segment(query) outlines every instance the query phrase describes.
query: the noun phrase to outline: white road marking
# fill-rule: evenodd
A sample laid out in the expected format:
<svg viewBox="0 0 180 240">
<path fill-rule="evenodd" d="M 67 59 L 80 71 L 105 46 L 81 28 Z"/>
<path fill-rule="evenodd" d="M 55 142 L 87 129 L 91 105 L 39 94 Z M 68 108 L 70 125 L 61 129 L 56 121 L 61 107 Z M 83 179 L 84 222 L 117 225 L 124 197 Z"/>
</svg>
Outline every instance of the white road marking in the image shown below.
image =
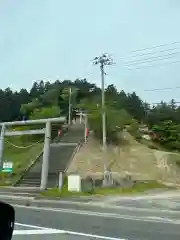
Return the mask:
<svg viewBox="0 0 180 240">
<path fill-rule="evenodd" d="M 127 239 L 117 238 L 104 236 L 98 235 L 89 234 L 77 232 L 62 230 L 55 229 L 42 227 L 38 226 L 31 225 L 27 224 L 15 223 L 15 225 L 27 227 L 31 228 L 35 228 L 37 229 L 29 230 L 14 230 L 13 235 L 42 235 L 47 234 L 45 235 L 52 234 L 65 234 L 77 236 L 93 238 L 97 239 L 108 240 L 129 240 Z"/>
<path fill-rule="evenodd" d="M 47 228 L 38 226 L 26 224 L 16 223 L 14 224 L 21 227 L 26 227 L 30 228 L 41 229 L 45 230 L 46 228 L 46 230 L 50 228 Z"/>
<path fill-rule="evenodd" d="M 79 232 L 65 231 L 66 234 L 77 236 L 87 237 L 95 239 L 99 239 L 110 240 L 129 240 L 127 239 L 117 238 L 104 236 L 89 234 L 81 233 Z"/>
<path fill-rule="evenodd" d="M 60 234 L 65 233 L 65 232 L 61 230 L 46 229 L 42 230 L 44 229 L 39 230 L 41 229 L 38 229 L 34 230 L 14 230 L 13 235 L 36 235 L 51 234 Z"/>
<path fill-rule="evenodd" d="M 81 210 L 67 209 L 57 208 L 59 209 L 53 208 L 46 208 L 31 206 L 13 205 L 14 207 L 38 210 L 55 212 L 59 212 L 73 214 L 91 216 L 109 218 L 120 219 L 137 221 L 150 222 L 160 223 L 173 224 L 180 224 L 180 220 L 176 220 L 167 218 L 163 218 L 159 217 L 157 220 L 157 216 L 149 216 L 143 217 L 139 216 L 125 215 L 113 213 L 111 213 L 88 211 Z"/>
</svg>

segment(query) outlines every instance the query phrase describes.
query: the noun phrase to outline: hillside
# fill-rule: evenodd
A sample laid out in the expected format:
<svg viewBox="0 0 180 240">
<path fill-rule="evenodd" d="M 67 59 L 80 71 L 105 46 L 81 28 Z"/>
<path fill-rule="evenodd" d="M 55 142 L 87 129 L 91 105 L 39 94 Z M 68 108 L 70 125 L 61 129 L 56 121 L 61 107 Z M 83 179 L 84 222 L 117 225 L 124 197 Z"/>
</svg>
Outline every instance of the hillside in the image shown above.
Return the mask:
<svg viewBox="0 0 180 240">
<path fill-rule="evenodd" d="M 176 162 L 180 163 L 179 154 L 165 152 L 152 149 L 134 140 L 133 136 L 137 139 L 141 138 L 139 131 L 139 127 L 140 123 L 146 126 L 148 131 L 152 133 L 152 143 L 168 151 L 180 152 L 180 107 L 173 99 L 167 103 L 162 101 L 156 106 L 152 106 L 142 100 L 135 92 L 127 93 L 122 90 L 119 91 L 112 83 L 105 90 L 105 103 L 107 139 L 108 143 L 113 144 L 118 142 L 118 133 L 121 133 L 126 126 L 129 126 L 128 132 L 133 135 L 123 132 L 122 136 L 123 140 L 119 148 L 109 145 L 108 150 L 107 157 L 116 178 L 127 173 L 131 174 L 135 179 L 156 179 L 179 184 L 179 169 Z M 83 175 L 93 174 L 97 177 L 102 175 L 103 167 L 103 158 L 101 146 L 99 142 L 102 137 L 102 126 L 101 89 L 85 79 L 77 79 L 74 81 L 66 80 L 62 81 L 58 80 L 54 82 L 35 81 L 29 91 L 22 89 L 18 92 L 14 92 L 9 88 L 0 91 L 0 104 L 2 107 L 0 111 L 0 122 L 33 119 L 38 119 L 65 116 L 68 120 L 69 110 L 69 99 L 71 102 L 71 119 L 73 116 L 76 108 L 86 112 L 88 117 L 88 128 L 94 132 L 95 139 L 90 138 L 88 144 L 82 147 L 80 151 L 69 168 L 69 172 L 78 171 Z M 21 165 L 15 175 L 18 175 L 29 163 L 30 159 L 25 160 L 21 155 L 24 149 L 16 149 L 12 148 L 4 153 L 6 160 L 13 161 L 15 165 Z M 33 135 L 31 141 L 23 139 L 20 144 L 14 139 L 14 145 L 28 145 L 32 142 L 36 142 L 37 138 Z M 28 128 L 35 128 L 38 126 L 32 126 Z M 1 174 L 0 177 L 3 178 L 5 174 Z M 17 163 L 20 158 L 21 163 Z"/>
<path fill-rule="evenodd" d="M 151 149 L 144 145 L 138 142 L 127 132 L 123 132 L 122 136 L 123 138 L 121 145 L 116 147 L 112 146 L 108 146 L 108 161 L 111 167 L 113 177 L 117 180 L 127 174 L 131 175 L 133 179 L 140 180 L 157 180 L 167 184 L 176 184 L 180 185 L 180 168 L 176 165 L 176 161 L 180 159 L 180 154 L 162 151 Z M 103 171 L 103 158 L 102 147 L 97 140 L 90 136 L 88 143 L 84 145 L 76 155 L 73 160 L 68 169 L 67 173 L 77 172 L 83 177 L 89 176 L 93 176 L 95 178 L 101 178 Z"/>
</svg>

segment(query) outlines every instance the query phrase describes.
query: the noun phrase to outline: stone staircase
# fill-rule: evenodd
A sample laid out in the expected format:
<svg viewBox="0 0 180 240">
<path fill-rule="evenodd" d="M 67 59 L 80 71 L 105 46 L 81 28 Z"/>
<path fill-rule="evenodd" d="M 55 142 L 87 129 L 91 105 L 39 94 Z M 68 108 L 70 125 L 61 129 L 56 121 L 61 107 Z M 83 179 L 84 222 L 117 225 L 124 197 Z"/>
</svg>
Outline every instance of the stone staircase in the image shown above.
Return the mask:
<svg viewBox="0 0 180 240">
<path fill-rule="evenodd" d="M 50 150 L 49 164 L 48 181 L 48 188 L 55 187 L 56 185 L 57 187 L 59 171 L 64 172 L 69 164 L 70 161 L 73 154 L 80 142 L 84 141 L 84 126 L 81 124 L 77 123 L 77 124 L 72 125 L 66 133 L 60 138 L 56 138 L 56 142 L 55 140 L 51 145 Z M 16 186 L 27 187 L 38 187 L 40 186 L 41 178 L 41 172 L 43 156 L 43 152 L 39 157 L 35 163 L 25 174 L 16 185 Z"/>
</svg>

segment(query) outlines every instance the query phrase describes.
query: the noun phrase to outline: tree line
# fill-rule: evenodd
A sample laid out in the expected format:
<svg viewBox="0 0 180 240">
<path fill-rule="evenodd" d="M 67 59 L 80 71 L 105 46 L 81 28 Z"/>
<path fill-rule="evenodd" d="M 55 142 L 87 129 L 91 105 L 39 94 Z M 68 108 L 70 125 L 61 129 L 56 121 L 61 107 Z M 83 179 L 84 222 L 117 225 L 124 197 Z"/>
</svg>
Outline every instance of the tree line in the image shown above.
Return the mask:
<svg viewBox="0 0 180 240">
<path fill-rule="evenodd" d="M 9 88 L 0 91 L 0 122 L 42 118 L 55 117 L 62 115 L 68 117 L 69 94 L 69 90 L 71 87 L 71 100 L 72 108 L 80 108 L 88 113 L 89 125 L 93 129 L 95 136 L 101 139 L 102 135 L 101 116 L 102 111 L 101 106 L 101 89 L 94 84 L 90 83 L 85 79 L 77 79 L 74 81 L 67 80 L 61 81 L 58 80 L 52 83 L 43 81 L 35 81 L 30 90 L 22 89 L 19 91 L 13 91 Z M 129 131 L 137 137 L 140 137 L 139 132 L 139 124 L 145 124 L 156 134 L 154 140 L 170 149 L 179 150 L 180 148 L 180 107 L 178 107 L 173 99 L 168 103 L 162 101 L 155 106 L 152 106 L 146 102 L 143 101 L 135 92 L 129 93 L 122 91 L 118 91 L 116 87 L 112 84 L 105 89 L 105 106 L 107 125 L 107 140 L 110 142 L 116 141 L 117 137 L 117 132 L 121 131 L 125 126 L 129 126 Z"/>
</svg>

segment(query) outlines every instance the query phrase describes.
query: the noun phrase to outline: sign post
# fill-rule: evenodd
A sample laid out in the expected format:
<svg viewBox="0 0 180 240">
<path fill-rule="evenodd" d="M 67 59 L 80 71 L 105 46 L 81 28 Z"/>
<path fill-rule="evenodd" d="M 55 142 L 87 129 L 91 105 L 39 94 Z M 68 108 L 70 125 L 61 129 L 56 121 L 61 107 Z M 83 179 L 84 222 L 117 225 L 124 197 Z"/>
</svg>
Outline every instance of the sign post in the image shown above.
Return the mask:
<svg viewBox="0 0 180 240">
<path fill-rule="evenodd" d="M 58 187 L 59 191 L 61 191 L 63 186 L 63 173 L 61 172 L 59 172 L 59 177 L 58 181 L 59 179 L 58 183 Z"/>
<path fill-rule="evenodd" d="M 13 163 L 11 162 L 4 162 L 3 165 L 2 172 L 11 173 L 13 168 Z"/>
</svg>

